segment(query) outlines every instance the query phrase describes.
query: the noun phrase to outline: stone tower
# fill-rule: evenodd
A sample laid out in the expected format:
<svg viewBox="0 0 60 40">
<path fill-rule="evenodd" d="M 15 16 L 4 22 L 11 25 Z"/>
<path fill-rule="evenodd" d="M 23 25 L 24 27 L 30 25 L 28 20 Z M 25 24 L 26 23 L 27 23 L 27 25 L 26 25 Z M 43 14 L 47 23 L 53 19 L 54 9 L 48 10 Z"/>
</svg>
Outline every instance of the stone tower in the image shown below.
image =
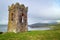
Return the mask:
<svg viewBox="0 0 60 40">
<path fill-rule="evenodd" d="M 9 10 L 9 15 L 8 28 L 8 32 L 16 32 L 14 33 L 19 32 L 26 32 L 28 30 L 27 21 L 27 15 L 28 7 L 26 7 L 22 4 L 16 3 L 17 4 L 13 4 L 10 6 L 9 7 L 8 12 Z"/>
</svg>

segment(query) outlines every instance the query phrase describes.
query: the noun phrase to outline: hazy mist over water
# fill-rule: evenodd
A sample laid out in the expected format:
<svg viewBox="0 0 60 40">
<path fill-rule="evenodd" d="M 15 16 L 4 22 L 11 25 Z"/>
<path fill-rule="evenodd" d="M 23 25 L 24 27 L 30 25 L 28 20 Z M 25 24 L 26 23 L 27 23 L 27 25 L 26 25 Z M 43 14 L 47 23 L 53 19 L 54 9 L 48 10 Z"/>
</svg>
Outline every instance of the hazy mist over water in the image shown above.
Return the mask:
<svg viewBox="0 0 60 40">
<path fill-rule="evenodd" d="M 43 27 L 37 28 L 32 28 L 28 27 L 28 31 L 37 30 L 49 30 L 51 28 L 45 27 L 41 28 Z M 5 25 L 0 25 L 0 32 L 7 32 L 7 27 L 9 26 Z"/>
<path fill-rule="evenodd" d="M 7 32 L 7 25 L 0 25 L 0 32 Z"/>
</svg>

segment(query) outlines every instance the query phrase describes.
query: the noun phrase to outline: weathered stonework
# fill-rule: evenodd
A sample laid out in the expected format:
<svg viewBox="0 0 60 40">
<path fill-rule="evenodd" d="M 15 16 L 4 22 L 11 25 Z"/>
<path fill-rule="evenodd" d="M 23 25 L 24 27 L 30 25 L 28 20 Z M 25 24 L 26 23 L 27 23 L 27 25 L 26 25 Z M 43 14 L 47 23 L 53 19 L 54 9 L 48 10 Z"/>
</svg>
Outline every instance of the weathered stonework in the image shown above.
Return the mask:
<svg viewBox="0 0 60 40">
<path fill-rule="evenodd" d="M 8 28 L 8 32 L 16 32 L 14 33 L 19 32 L 26 32 L 28 30 L 27 23 L 27 15 L 28 7 L 26 7 L 22 4 L 16 3 L 17 4 L 13 4 L 10 6 L 9 7 L 8 11 L 9 9 L 9 15 Z"/>
</svg>

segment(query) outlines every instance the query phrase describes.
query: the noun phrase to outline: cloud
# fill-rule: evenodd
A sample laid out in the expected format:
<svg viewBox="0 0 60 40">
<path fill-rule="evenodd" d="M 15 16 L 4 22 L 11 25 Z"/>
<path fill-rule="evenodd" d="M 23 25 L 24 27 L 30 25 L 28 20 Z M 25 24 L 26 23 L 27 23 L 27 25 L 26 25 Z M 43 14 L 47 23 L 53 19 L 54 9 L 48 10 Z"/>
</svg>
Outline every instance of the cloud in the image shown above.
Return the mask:
<svg viewBox="0 0 60 40">
<path fill-rule="evenodd" d="M 32 7 L 30 9 L 30 13 L 28 15 L 29 19 L 32 19 L 30 20 L 28 21 L 31 21 L 31 24 L 33 20 L 34 24 L 35 22 L 55 22 L 59 20 L 60 20 L 60 7 L 58 2 L 57 4 L 57 2 L 52 0 L 48 1 L 45 0 L 45 3 L 44 1 L 40 1 L 37 3 L 36 3 L 30 4 L 33 6 L 29 6 Z M 34 5 L 32 4 L 36 4 Z M 31 11 L 31 9 L 32 9 L 32 10 Z M 36 19 L 37 19 L 37 20 L 36 21 Z M 43 21 L 41 21 L 41 20 L 42 20 Z M 49 20 L 51 21 L 48 21 Z"/>
<path fill-rule="evenodd" d="M 60 19 L 60 8 L 55 2 L 51 0 L 52 1 L 47 1 L 43 2 L 42 0 L 42 2 L 40 1 L 39 0 L 40 4 L 32 6 L 32 9 L 29 15 L 33 17 L 37 17 L 38 19 L 38 17 L 43 19 L 50 20 L 56 20 Z"/>
<path fill-rule="evenodd" d="M 47 20 L 52 20 L 48 22 L 50 22 L 53 20 L 59 20 L 60 18 L 60 4 L 59 6 L 60 2 L 57 0 L 37 0 L 39 1 L 35 0 L 10 0 L 4 1 L 6 0 L 1 0 L 0 5 L 0 23 L 3 23 L 1 22 L 5 23 L 6 22 L 7 24 L 8 17 L 8 13 L 9 15 L 8 10 L 8 5 L 12 5 L 10 4 L 18 2 L 21 4 L 25 4 L 24 5 L 28 6 L 28 24 L 30 24 L 38 22 L 47 22 L 49 21 Z M 2 22 L 4 21 L 5 19 L 5 22 Z M 1 21 L 2 19 L 3 21 Z"/>
</svg>

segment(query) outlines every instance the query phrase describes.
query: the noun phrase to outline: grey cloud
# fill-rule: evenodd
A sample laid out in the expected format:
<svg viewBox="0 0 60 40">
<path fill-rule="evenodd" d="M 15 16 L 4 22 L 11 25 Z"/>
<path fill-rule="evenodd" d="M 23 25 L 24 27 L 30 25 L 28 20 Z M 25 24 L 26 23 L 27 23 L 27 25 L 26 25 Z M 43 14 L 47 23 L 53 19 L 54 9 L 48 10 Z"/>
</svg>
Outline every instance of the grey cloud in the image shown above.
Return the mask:
<svg viewBox="0 0 60 40">
<path fill-rule="evenodd" d="M 11 5 L 13 3 L 20 2 L 18 3 L 25 4 L 27 7 L 28 5 L 28 23 L 31 24 L 29 23 L 40 22 L 41 20 L 45 21 L 43 20 L 56 20 L 60 19 L 60 6 L 55 3 L 55 0 L 37 0 L 39 1 L 35 0 L 6 0 L 8 1 L 4 0 L 1 0 L 0 5 L 0 20 L 1 18 L 0 23 L 2 23 L 1 20 L 5 20 L 6 23 L 8 19 L 8 5 Z M 59 4 L 59 3 L 58 2 L 58 4 Z M 3 21 L 3 23 L 4 23 L 4 22 Z"/>
</svg>

